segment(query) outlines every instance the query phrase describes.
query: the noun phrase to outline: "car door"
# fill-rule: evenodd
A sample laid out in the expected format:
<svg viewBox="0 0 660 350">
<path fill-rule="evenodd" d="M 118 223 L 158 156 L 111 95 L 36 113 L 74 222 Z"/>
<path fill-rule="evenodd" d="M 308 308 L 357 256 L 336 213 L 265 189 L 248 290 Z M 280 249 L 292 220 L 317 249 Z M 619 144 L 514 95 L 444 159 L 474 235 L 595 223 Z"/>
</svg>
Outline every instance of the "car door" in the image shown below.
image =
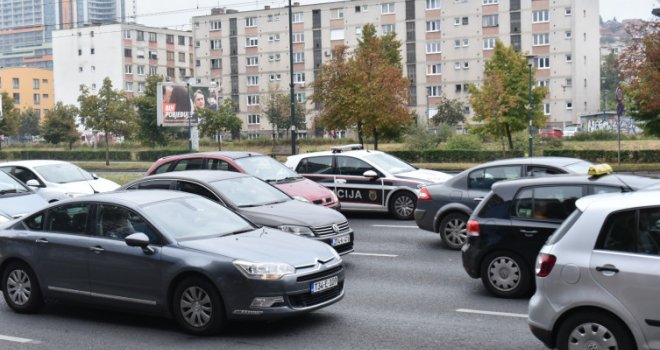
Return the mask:
<svg viewBox="0 0 660 350">
<path fill-rule="evenodd" d="M 132 305 L 155 306 L 163 293 L 161 282 L 161 249 L 162 239 L 158 233 L 142 216 L 126 207 L 108 204 L 97 204 L 93 222 L 93 231 L 88 249 L 90 288 L 92 297 L 110 302 L 120 302 Z M 138 247 L 128 246 L 124 240 L 128 235 L 141 231 L 149 237 L 151 243 L 149 251 Z"/>
<path fill-rule="evenodd" d="M 590 271 L 595 281 L 627 309 L 629 315 L 635 318 L 638 326 L 642 331 L 651 349 L 660 349 L 660 304 L 657 299 L 660 294 L 660 229 L 660 207 L 652 207 L 638 210 L 629 210 L 613 213 L 605 220 L 596 243 L 595 248 L 591 254 Z"/>
<path fill-rule="evenodd" d="M 52 293 L 64 294 L 69 296 L 78 295 L 89 295 L 89 279 L 87 258 L 89 251 L 88 221 L 91 205 L 87 203 L 61 205 L 31 216 L 25 222 L 35 245 L 34 254 L 39 257 L 36 261 L 35 268 L 43 287 Z"/>
<path fill-rule="evenodd" d="M 520 253 L 527 262 L 534 262 L 537 255 L 547 239 L 563 221 L 575 208 L 575 201 L 586 193 L 583 185 L 547 185 L 523 188 L 519 190 L 511 204 L 511 234 L 513 238 L 511 245 L 516 251 Z"/>
<path fill-rule="evenodd" d="M 335 192 L 342 204 L 342 208 L 348 209 L 352 208 L 367 209 L 371 208 L 378 209 L 386 208 L 385 197 L 385 189 L 382 178 L 382 173 L 366 162 L 360 159 L 350 156 L 336 155 L 336 174 L 334 182 L 335 188 Z M 372 171 L 378 175 L 375 177 L 367 177 L 363 174 L 368 171 Z"/>
<path fill-rule="evenodd" d="M 522 175 L 522 165 L 507 165 L 505 166 L 496 166 L 477 169 L 468 174 L 468 192 L 467 190 L 468 199 L 466 205 L 467 205 L 474 209 L 478 204 L 490 191 L 493 184 L 497 181 L 520 178 Z"/>
<path fill-rule="evenodd" d="M 318 183 L 334 191 L 335 189 L 335 182 L 334 182 L 336 173 L 334 165 L 334 157 L 331 155 L 326 155 L 324 156 L 316 156 L 303 158 L 296 167 L 295 171 L 309 179 Z"/>
</svg>

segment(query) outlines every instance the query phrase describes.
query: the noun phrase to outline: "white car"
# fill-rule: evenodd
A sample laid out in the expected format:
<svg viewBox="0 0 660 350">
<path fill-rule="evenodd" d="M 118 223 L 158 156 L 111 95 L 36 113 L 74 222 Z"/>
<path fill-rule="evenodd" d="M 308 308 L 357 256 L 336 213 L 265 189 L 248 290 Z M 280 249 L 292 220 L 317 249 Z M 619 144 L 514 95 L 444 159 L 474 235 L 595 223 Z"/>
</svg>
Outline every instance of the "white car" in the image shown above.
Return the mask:
<svg viewBox="0 0 660 350">
<path fill-rule="evenodd" d="M 82 169 L 75 165 L 68 162 L 53 160 L 26 160 L 24 161 L 12 161 L 4 163 L 0 163 L 0 170 L 17 178 L 33 189 L 40 195 L 50 203 L 56 201 L 95 193 L 112 191 L 120 187 L 117 183 L 99 177 Z"/>
</svg>

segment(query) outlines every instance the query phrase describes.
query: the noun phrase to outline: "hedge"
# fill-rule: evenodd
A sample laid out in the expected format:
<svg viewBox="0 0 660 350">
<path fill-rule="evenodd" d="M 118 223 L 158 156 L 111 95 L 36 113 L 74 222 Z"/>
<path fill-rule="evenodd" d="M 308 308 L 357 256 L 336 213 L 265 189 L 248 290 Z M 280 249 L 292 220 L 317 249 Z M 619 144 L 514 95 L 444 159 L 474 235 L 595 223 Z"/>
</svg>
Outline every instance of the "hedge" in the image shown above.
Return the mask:
<svg viewBox="0 0 660 350">
<path fill-rule="evenodd" d="M 571 157 L 583 159 L 597 163 L 608 162 L 606 163 L 618 162 L 617 151 L 607 150 L 583 150 L 561 149 L 547 149 L 543 151 L 544 156 L 552 156 Z M 621 161 L 627 163 L 660 163 L 660 150 L 621 150 Z"/>
<path fill-rule="evenodd" d="M 188 149 L 182 150 L 184 149 L 156 149 L 158 150 L 139 151 L 135 153 L 135 157 L 137 161 L 143 161 L 152 162 L 158 160 L 158 159 L 166 156 L 182 154 L 189 153 Z"/>
<path fill-rule="evenodd" d="M 513 152 L 509 151 L 504 154 L 500 151 L 474 151 L 452 150 L 424 150 L 420 151 L 389 151 L 388 153 L 411 163 L 431 163 L 435 162 L 444 163 L 460 162 L 465 163 L 474 163 L 490 161 L 500 159 L 525 156 L 522 152 Z"/>
<path fill-rule="evenodd" d="M 101 161 L 105 160 L 106 154 L 104 150 L 86 150 L 66 151 L 44 150 L 22 150 L 20 151 L 15 150 L 11 151 L 0 151 L 0 159 L 11 160 L 49 159 L 72 161 Z M 132 155 L 130 151 L 109 151 L 109 159 L 115 161 L 128 161 L 132 160 Z"/>
</svg>

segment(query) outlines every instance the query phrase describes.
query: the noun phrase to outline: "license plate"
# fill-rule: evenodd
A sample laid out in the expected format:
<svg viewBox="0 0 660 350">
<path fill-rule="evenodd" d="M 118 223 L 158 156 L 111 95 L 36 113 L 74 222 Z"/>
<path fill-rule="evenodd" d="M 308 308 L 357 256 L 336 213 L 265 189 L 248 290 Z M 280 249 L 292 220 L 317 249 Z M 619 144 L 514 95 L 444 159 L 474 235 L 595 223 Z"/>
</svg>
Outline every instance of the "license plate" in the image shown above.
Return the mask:
<svg viewBox="0 0 660 350">
<path fill-rule="evenodd" d="M 331 241 L 331 246 L 335 247 L 336 246 L 342 245 L 348 243 L 350 243 L 351 239 L 350 240 L 350 235 L 345 235 L 336 238 Z"/>
<path fill-rule="evenodd" d="M 319 293 L 332 288 L 336 287 L 338 284 L 338 276 L 334 276 L 320 281 L 315 282 L 311 284 L 311 292 L 312 294 Z"/>
</svg>

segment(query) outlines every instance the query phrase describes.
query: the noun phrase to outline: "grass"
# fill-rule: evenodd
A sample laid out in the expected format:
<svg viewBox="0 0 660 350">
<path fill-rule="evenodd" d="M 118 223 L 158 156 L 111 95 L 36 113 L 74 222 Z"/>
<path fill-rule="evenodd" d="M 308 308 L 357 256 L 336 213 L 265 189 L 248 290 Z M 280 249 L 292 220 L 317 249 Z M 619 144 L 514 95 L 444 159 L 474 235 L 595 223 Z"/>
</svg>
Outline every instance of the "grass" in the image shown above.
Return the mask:
<svg viewBox="0 0 660 350">
<path fill-rule="evenodd" d="M 120 185 L 123 185 L 137 179 L 144 177 L 144 174 L 140 173 L 128 173 L 110 172 L 106 173 L 98 172 L 97 175 L 104 178 L 115 182 Z"/>
</svg>

